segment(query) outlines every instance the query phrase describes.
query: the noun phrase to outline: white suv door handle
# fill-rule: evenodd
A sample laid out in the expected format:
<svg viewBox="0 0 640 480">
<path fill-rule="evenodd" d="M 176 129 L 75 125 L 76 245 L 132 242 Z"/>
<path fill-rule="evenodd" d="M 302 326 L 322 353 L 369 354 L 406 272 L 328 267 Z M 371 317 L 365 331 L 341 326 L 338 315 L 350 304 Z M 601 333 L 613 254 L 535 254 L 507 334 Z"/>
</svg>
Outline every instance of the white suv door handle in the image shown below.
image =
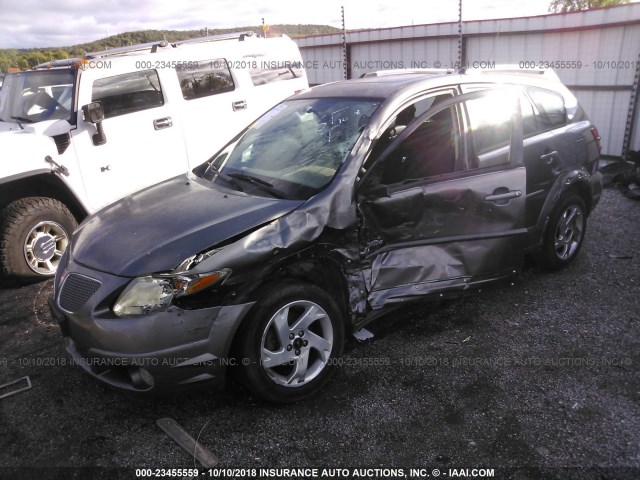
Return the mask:
<svg viewBox="0 0 640 480">
<path fill-rule="evenodd" d="M 240 100 L 242 101 L 237 101 L 232 103 L 232 107 L 234 111 L 235 111 L 248 108 L 247 107 L 247 102 L 244 100 Z"/>
<path fill-rule="evenodd" d="M 157 119 L 153 121 L 154 129 L 157 130 L 170 127 L 173 125 L 171 117 L 166 117 L 158 119 Z"/>
</svg>

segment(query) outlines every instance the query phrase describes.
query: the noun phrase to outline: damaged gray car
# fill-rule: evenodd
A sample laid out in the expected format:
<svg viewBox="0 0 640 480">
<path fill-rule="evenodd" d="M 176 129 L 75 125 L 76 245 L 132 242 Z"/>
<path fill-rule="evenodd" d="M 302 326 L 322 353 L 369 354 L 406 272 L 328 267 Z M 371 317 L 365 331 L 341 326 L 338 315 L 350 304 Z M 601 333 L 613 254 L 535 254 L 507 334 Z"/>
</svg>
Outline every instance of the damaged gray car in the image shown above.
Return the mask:
<svg viewBox="0 0 640 480">
<path fill-rule="evenodd" d="M 247 128 L 205 164 L 188 173 L 126 197 L 88 218 L 76 231 L 58 269 L 50 307 L 61 328 L 68 352 L 87 373 L 113 386 L 140 392 L 173 390 L 194 385 L 222 385 L 230 368 L 253 393 L 269 401 L 292 402 L 316 393 L 331 377 L 347 336 L 393 307 L 408 301 L 459 295 L 517 275 L 526 255 L 535 256 L 545 268 L 560 269 L 575 259 L 584 240 L 587 218 L 601 196 L 602 182 L 597 166 L 600 153 L 599 135 L 571 93 L 560 83 L 534 75 L 405 73 L 378 75 L 320 86 L 282 102 Z"/>
</svg>

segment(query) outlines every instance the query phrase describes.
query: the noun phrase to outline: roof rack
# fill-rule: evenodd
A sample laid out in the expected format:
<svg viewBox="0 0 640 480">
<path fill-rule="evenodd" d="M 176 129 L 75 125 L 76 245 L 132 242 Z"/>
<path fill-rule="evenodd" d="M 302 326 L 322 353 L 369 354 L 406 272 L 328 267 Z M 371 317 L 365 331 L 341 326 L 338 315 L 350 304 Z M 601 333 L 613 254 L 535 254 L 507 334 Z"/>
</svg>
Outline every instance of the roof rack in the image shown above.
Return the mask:
<svg viewBox="0 0 640 480">
<path fill-rule="evenodd" d="M 80 58 L 68 58 L 66 59 L 54 60 L 42 63 L 37 65 L 37 68 L 51 68 L 66 67 L 70 67 L 74 66 L 77 62 L 81 60 Z"/>
<path fill-rule="evenodd" d="M 360 78 L 375 77 L 406 74 L 421 74 L 436 75 L 453 74 L 456 72 L 452 69 L 447 69 L 425 68 L 423 69 L 395 69 L 385 70 L 379 71 L 367 72 L 361 75 Z"/>
<path fill-rule="evenodd" d="M 478 68 L 468 68 L 464 67 L 459 70 L 458 74 L 471 74 L 490 75 L 492 74 L 501 75 L 507 74 L 514 75 L 539 76 L 543 78 L 556 81 L 561 81 L 554 69 L 549 68 L 547 69 L 542 68 L 526 69 L 520 68 L 518 65 L 506 64 L 504 65 L 497 65 L 493 68 L 486 69 Z"/>
<path fill-rule="evenodd" d="M 244 41 L 245 37 L 250 37 L 256 34 L 252 31 L 245 31 L 241 32 L 236 32 L 209 36 L 201 37 L 179 41 L 174 43 L 174 45 L 178 45 L 198 43 L 204 43 L 213 41 L 217 41 L 233 39 L 237 39 L 240 41 Z"/>
<path fill-rule="evenodd" d="M 180 45 L 198 43 L 202 43 L 236 39 L 243 42 L 246 37 L 254 35 L 253 31 L 244 31 L 196 38 L 171 43 L 166 40 L 150 42 L 140 44 L 114 48 L 96 52 L 92 52 L 85 55 L 84 59 L 92 59 L 101 58 L 148 50 L 153 54 L 160 48 L 165 48 L 169 46 L 175 48 Z"/>
</svg>

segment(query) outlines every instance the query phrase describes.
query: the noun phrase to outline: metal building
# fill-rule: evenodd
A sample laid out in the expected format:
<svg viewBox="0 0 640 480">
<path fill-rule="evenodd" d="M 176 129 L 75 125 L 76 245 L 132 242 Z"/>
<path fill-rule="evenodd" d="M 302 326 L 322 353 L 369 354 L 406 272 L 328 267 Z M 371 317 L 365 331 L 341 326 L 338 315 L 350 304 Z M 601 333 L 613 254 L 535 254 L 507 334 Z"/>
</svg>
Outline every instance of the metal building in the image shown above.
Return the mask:
<svg viewBox="0 0 640 480">
<path fill-rule="evenodd" d="M 364 30 L 347 32 L 344 44 L 342 33 L 314 36 L 297 39 L 311 83 L 316 84 L 339 80 L 345 77 L 356 78 L 366 71 L 400 68 L 457 68 L 463 66 L 489 68 L 497 64 L 510 64 L 522 69 L 553 67 L 561 79 L 574 93 L 598 128 L 603 140 L 603 155 L 622 156 L 626 149 L 640 150 L 640 110 L 637 91 L 640 72 L 640 2 L 620 6 L 577 12 L 530 17 L 462 22 L 462 61 L 458 57 L 458 22 Z"/>
</svg>

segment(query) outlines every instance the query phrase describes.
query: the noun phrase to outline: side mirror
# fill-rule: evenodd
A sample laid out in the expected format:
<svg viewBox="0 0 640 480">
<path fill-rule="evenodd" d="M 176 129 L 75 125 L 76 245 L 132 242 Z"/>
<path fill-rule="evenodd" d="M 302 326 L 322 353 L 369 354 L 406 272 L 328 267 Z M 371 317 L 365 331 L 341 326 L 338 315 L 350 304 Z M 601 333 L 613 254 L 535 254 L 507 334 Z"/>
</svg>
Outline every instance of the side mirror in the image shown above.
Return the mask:
<svg viewBox="0 0 640 480">
<path fill-rule="evenodd" d="M 96 146 L 101 145 L 106 143 L 106 138 L 102 124 L 104 117 L 104 110 L 101 101 L 96 101 L 83 106 L 82 108 L 85 120 L 96 125 L 97 133 L 92 136 L 93 144 Z"/>
<path fill-rule="evenodd" d="M 408 127 L 405 125 L 397 125 L 388 130 L 387 133 L 389 139 L 394 139 Z"/>
<path fill-rule="evenodd" d="M 385 197 L 389 197 L 389 192 L 387 186 L 380 184 L 378 184 L 366 190 L 366 198 L 372 200 Z"/>
</svg>

